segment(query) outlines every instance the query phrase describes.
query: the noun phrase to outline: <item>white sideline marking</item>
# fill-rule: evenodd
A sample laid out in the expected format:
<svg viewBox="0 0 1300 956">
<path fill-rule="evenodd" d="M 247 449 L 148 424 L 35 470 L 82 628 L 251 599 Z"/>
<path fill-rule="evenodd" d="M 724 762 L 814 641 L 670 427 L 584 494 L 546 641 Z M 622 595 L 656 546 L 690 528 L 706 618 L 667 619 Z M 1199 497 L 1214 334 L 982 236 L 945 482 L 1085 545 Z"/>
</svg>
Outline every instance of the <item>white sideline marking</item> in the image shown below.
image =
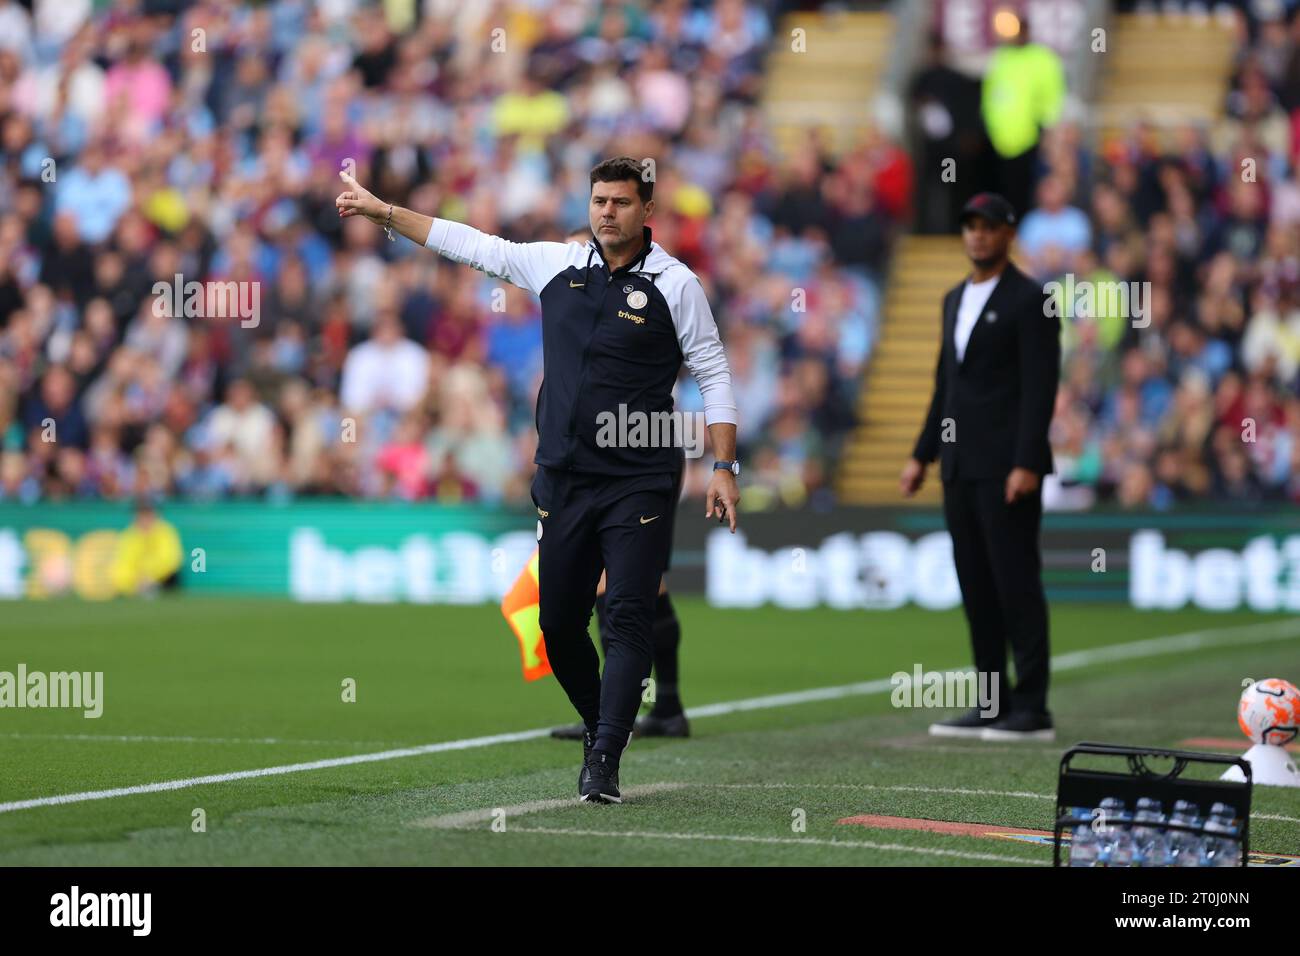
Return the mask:
<svg viewBox="0 0 1300 956">
<path fill-rule="evenodd" d="M 463 828 L 491 821 L 498 810 L 508 817 L 565 807 L 578 806 L 580 802 L 576 796 L 538 800 L 507 806 L 464 811 L 414 820 L 409 825 L 424 828 L 450 829 Z M 635 798 L 660 792 L 682 789 L 689 785 L 685 783 L 656 783 L 622 788 L 621 792 L 624 798 Z"/>
<path fill-rule="evenodd" d="M 553 835 L 616 838 L 715 841 L 784 845 L 808 845 L 894 851 L 972 860 L 1004 862 L 1038 866 L 1049 865 L 1045 860 L 976 852 L 924 847 L 860 840 L 837 840 L 813 837 L 767 837 L 743 835 L 686 833 L 643 831 L 610 831 L 541 827 L 514 827 L 507 832 Z"/>
<path fill-rule="evenodd" d="M 1243 642 L 1268 642 L 1300 636 L 1300 617 L 1220 629 L 1196 631 L 1089 649 L 1056 656 L 1051 659 L 1051 671 L 1073 670 L 1101 663 L 1134 658 L 1159 656 L 1218 646 L 1228 646 L 1243 638 Z M 887 678 L 845 685 L 772 695 L 687 709 L 686 713 L 689 718 L 709 717 L 739 712 L 879 693 L 894 689 L 892 681 Z"/>
<path fill-rule="evenodd" d="M 1300 823 L 1300 818 L 1290 816 L 1275 814 L 1251 813 L 1251 819 L 1254 820 L 1262 819 L 1295 823 Z"/>
<path fill-rule="evenodd" d="M 197 786 L 365 763 L 529 740 L 549 735 L 549 728 L 540 729 L 431 744 L 422 746 L 340 757 L 273 767 L 239 771 L 96 791 L 66 794 L 0 803 L 0 813 L 43 806 L 58 805 L 182 789 Z"/>
<path fill-rule="evenodd" d="M 1060 655 L 1052 658 L 1051 665 L 1052 670 L 1070 670 L 1099 663 L 1169 654 L 1212 647 L 1229 646 L 1244 638 L 1241 643 L 1270 642 L 1300 636 L 1300 618 L 1288 618 L 1256 624 L 1197 631 L 1148 639 L 1122 644 L 1104 646 Z"/>
<path fill-rule="evenodd" d="M 0 803 L 0 813 L 26 809 L 169 791 L 204 785 L 373 762 L 524 741 L 549 736 L 550 727 L 307 762 L 94 791 L 65 794 Z M 1235 643 L 1270 642 L 1300 636 L 1300 617 L 1214 630 L 1196 631 L 1069 653 L 1052 659 L 1052 670 L 1070 670 L 1109 661 L 1170 654 Z M 698 718 L 883 692 L 892 688 L 889 678 L 707 705 L 686 710 L 688 717 Z"/>
<path fill-rule="evenodd" d="M 72 734 L 9 732 L 0 735 L 6 739 L 32 739 L 109 742 L 142 742 L 228 744 L 320 745 L 365 746 L 394 745 L 397 741 L 365 741 L 296 739 L 292 738 L 234 738 L 150 735 Z"/>
</svg>

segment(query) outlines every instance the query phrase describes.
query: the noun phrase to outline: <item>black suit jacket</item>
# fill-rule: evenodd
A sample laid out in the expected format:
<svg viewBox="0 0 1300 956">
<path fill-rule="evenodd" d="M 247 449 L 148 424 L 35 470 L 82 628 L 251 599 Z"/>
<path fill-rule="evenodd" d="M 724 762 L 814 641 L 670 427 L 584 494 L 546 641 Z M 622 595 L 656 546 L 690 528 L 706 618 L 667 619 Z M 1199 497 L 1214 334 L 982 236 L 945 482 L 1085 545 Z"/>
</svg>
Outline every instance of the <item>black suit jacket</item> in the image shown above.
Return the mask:
<svg viewBox="0 0 1300 956">
<path fill-rule="evenodd" d="M 1048 292 L 1009 262 L 972 330 L 962 362 L 958 362 L 953 335 L 964 281 L 949 291 L 943 301 L 943 333 L 930 409 L 912 455 L 924 463 L 940 458 L 942 479 L 1004 479 L 1013 467 L 1022 467 L 1043 475 L 1054 470 L 1048 435 L 1060 373 L 1060 320 L 1047 312 Z M 944 441 L 945 421 L 951 419 L 950 441 Z"/>
</svg>

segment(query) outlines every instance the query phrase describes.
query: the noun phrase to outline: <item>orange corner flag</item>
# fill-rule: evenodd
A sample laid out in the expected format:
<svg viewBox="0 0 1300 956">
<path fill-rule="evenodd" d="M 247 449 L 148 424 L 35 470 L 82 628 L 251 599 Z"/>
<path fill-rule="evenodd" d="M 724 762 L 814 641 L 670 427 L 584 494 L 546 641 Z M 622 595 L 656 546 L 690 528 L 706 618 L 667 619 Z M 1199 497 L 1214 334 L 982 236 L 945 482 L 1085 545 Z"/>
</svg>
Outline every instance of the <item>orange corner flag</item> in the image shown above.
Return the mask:
<svg viewBox="0 0 1300 956">
<path fill-rule="evenodd" d="M 520 647 L 524 680 L 534 681 L 551 673 L 540 623 L 538 566 L 539 551 L 535 550 L 502 602 L 501 611 L 517 637 Z"/>
</svg>

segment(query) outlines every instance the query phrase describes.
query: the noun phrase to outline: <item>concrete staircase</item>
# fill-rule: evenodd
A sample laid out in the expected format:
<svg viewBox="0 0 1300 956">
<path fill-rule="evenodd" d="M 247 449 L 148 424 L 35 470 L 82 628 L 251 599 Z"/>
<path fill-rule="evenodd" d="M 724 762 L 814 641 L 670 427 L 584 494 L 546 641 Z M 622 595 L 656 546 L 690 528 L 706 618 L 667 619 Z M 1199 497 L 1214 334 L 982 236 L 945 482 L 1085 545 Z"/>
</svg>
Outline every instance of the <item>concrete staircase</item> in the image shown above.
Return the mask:
<svg viewBox="0 0 1300 956">
<path fill-rule="evenodd" d="M 1217 18 L 1207 16 L 1140 14 L 1115 15 L 1109 33 L 1103 62 L 1094 112 L 1100 144 L 1119 137 L 1139 119 L 1165 127 L 1196 120 L 1213 122 L 1221 119 L 1237 42 L 1234 31 Z"/>
<path fill-rule="evenodd" d="M 764 114 L 778 151 L 787 158 L 816 131 L 824 131 L 830 149 L 837 155 L 852 146 L 872 123 L 873 102 L 890 56 L 894 21 L 889 12 L 844 12 L 836 14 L 788 13 L 779 21 L 768 56 L 762 100 Z M 804 31 L 799 37 L 805 52 L 792 50 L 796 29 Z"/>
<path fill-rule="evenodd" d="M 837 496 L 842 503 L 864 505 L 895 505 L 904 501 L 898 493 L 898 475 L 911 452 L 927 410 L 932 391 L 941 330 L 942 295 L 968 273 L 969 265 L 957 236 L 910 236 L 901 237 L 896 248 L 882 311 L 882 327 L 859 398 L 859 427 L 848 443 L 837 476 Z M 941 498 L 936 466 L 931 466 L 924 489 L 911 501 L 934 506 Z"/>
</svg>

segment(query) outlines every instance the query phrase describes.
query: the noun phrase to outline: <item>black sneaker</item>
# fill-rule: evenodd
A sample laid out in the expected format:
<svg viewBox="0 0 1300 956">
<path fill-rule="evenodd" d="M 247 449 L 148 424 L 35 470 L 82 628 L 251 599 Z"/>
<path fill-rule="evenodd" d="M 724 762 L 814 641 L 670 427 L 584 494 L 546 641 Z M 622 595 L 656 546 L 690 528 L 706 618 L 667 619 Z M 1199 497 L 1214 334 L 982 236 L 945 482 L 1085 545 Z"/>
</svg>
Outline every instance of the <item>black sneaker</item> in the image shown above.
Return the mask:
<svg viewBox="0 0 1300 956">
<path fill-rule="evenodd" d="M 685 738 L 689 737 L 689 723 L 684 712 L 668 716 L 657 716 L 652 713 L 637 718 L 635 725 L 635 732 L 646 737 L 662 737 Z"/>
<path fill-rule="evenodd" d="M 981 736 L 982 741 L 1055 741 L 1054 725 L 1049 713 L 1038 714 L 1025 711 L 1013 711 L 985 728 Z"/>
<path fill-rule="evenodd" d="M 550 731 L 550 736 L 555 739 L 577 740 L 582 738 L 586 729 L 584 724 L 580 724 L 566 725 L 554 728 Z"/>
<path fill-rule="evenodd" d="M 960 716 L 931 724 L 929 728 L 929 734 L 933 736 L 948 737 L 959 737 L 981 739 L 985 730 L 995 722 L 995 718 L 981 716 L 980 708 L 972 708 Z"/>
<path fill-rule="evenodd" d="M 585 760 L 579 788 L 581 802 L 604 803 L 622 803 L 618 780 L 619 760 L 602 751 L 592 751 Z"/>
<path fill-rule="evenodd" d="M 578 725 L 580 731 L 579 735 L 583 742 L 583 762 L 578 779 L 579 793 L 582 794 L 582 789 L 586 775 L 586 765 L 592 753 L 596 740 L 596 734 L 587 731 L 584 725 Z"/>
</svg>

